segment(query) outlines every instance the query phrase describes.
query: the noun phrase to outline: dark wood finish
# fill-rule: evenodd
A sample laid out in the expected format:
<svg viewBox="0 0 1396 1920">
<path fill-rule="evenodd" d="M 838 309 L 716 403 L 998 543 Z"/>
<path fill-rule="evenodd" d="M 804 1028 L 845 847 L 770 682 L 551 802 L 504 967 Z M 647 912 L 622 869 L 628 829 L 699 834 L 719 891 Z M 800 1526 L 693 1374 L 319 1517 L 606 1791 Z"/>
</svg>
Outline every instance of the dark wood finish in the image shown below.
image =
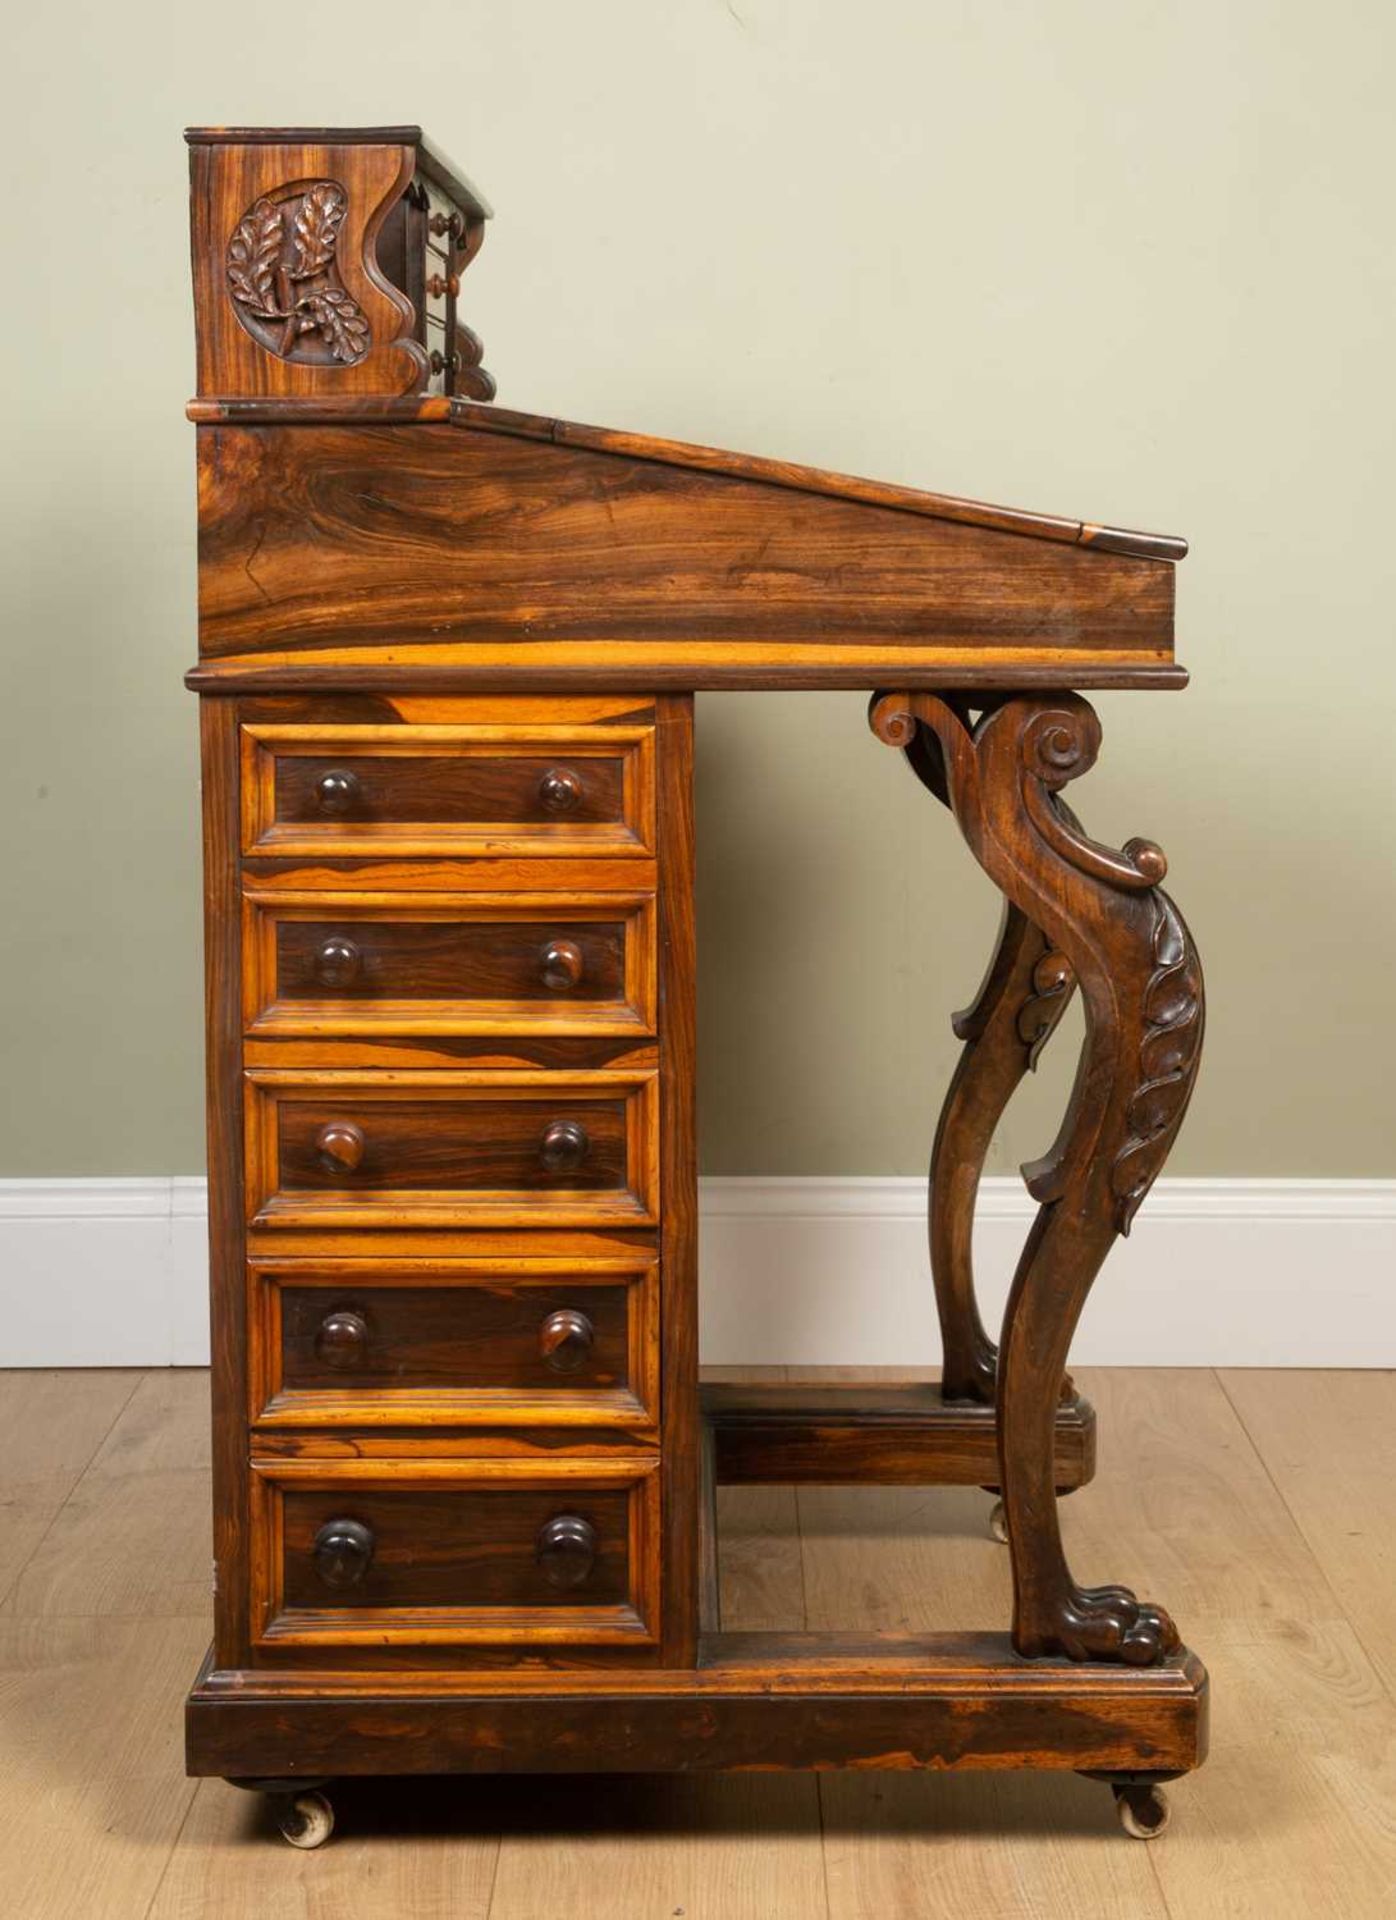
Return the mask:
<svg viewBox="0 0 1396 1920">
<path fill-rule="evenodd" d="M 663 1455 L 663 1661 L 669 1667 L 691 1666 L 697 1654 L 702 1565 L 700 1546 L 700 1460 L 703 1438 L 698 1402 L 697 1137 L 696 927 L 694 906 L 693 701 L 691 695 L 662 697 L 656 710 L 660 743 L 658 809 L 663 857 L 660 869 L 661 1122 L 660 1127 Z"/>
<path fill-rule="evenodd" d="M 314 1678 L 281 1684 L 265 1675 L 204 1674 L 190 1699 L 187 1721 L 192 1770 L 235 1775 L 508 1772 L 1003 1768 L 1182 1771 L 1201 1765 L 1207 1749 L 1207 1681 L 1199 1662 L 1185 1653 L 1149 1669 L 1019 1659 L 1004 1634 L 885 1636 L 723 1633 L 704 1640 L 695 1669 L 611 1674 L 599 1690 L 595 1674 L 425 1676 Z"/>
<path fill-rule="evenodd" d="M 972 1230 L 978 1188 L 992 1139 L 1015 1088 L 1037 1060 L 1069 1003 L 1075 983 L 1071 964 L 1014 905 L 1007 904 L 994 957 L 974 1004 L 953 1017 L 955 1035 L 965 1043 L 943 1107 L 933 1147 L 930 1172 L 929 1249 L 942 1338 L 944 1398 L 994 1404 L 997 1354 L 978 1312 L 973 1273 Z M 920 777 L 927 778 L 920 751 L 909 755 Z M 943 780 L 932 785 L 944 799 Z M 919 749 L 926 737 L 923 732 L 912 745 Z"/>
<path fill-rule="evenodd" d="M 532 1426 L 540 1422 L 653 1430 L 658 1424 L 658 1281 L 652 1253 L 602 1254 L 588 1241 L 581 1257 L 407 1258 L 261 1257 L 248 1265 L 254 1339 L 249 1362 L 250 1416 L 260 1427 L 324 1428 Z"/>
<path fill-rule="evenodd" d="M 883 696 L 871 709 L 875 731 L 892 744 L 928 752 L 934 739 L 956 819 L 975 855 L 1004 894 L 1079 979 L 1086 1012 L 1087 1037 L 1071 1101 L 1056 1144 L 1023 1171 L 1040 1209 L 1020 1261 L 1007 1307 L 998 1373 L 1000 1475 L 1014 1571 L 1014 1644 L 1021 1653 L 1150 1664 L 1175 1652 L 1181 1642 L 1169 1616 L 1123 1587 L 1080 1588 L 1067 1568 L 1053 1496 L 1053 1432 L 1071 1338 L 1092 1284 L 1116 1235 L 1126 1232 L 1168 1153 L 1187 1106 L 1199 1061 L 1204 1017 L 1201 969 L 1187 926 L 1160 885 L 1167 863 L 1154 843 L 1134 838 L 1119 852 L 1089 839 L 1058 793 L 1095 763 L 1101 731 L 1093 709 L 1077 696 L 1004 699 L 975 719 L 962 702 L 915 694 Z"/>
<path fill-rule="evenodd" d="M 254 1069 L 248 1076 L 248 1204 L 251 1217 L 271 1225 L 468 1224 L 473 1213 L 524 1225 L 652 1221 L 655 1215 L 654 1075 L 637 1074 L 537 1077 L 444 1072 L 400 1073 L 386 1080 L 369 1073 L 324 1071 L 301 1075 Z"/>
<path fill-rule="evenodd" d="M 1149 1782 L 1198 1764 L 1206 1747 L 1206 1679 L 1163 1613 L 1120 1589 L 1079 1590 L 1063 1559 L 1053 1497 L 1091 1476 L 1095 1420 L 1065 1374 L 1069 1338 L 1095 1272 L 1160 1167 L 1191 1089 L 1203 1019 L 1197 958 L 1148 842 L 1116 852 L 1087 840 L 1059 793 L 1096 755 L 1096 722 L 1075 687 L 1177 687 L 1172 598 L 1183 542 L 478 404 L 494 391 L 458 302 L 490 209 L 415 129 L 198 129 L 190 135 L 198 390 L 200 666 L 204 752 L 216 1590 L 215 1652 L 189 1703 L 189 1767 L 285 1791 L 304 1778 L 356 1771 L 1068 1765 L 1108 1780 L 1146 1822 Z M 933 1148 L 928 1234 L 945 1346 L 944 1384 L 697 1389 L 693 690 L 892 686 L 873 719 L 955 817 L 1008 907 Z M 716 1485 L 768 1480 L 1002 1485 L 1016 1593 L 1013 1636 L 724 1636 L 717 1629 Z M 1088 1045 L 1058 1147 L 1027 1173 L 1040 1204 L 996 1352 L 975 1305 L 970 1250 L 974 1197 L 993 1129 L 1080 982 Z"/>
<path fill-rule="evenodd" d="M 439 1611 L 488 1604 L 517 1608 L 552 1604 L 556 1588 L 586 1580 L 591 1597 L 613 1602 L 627 1593 L 624 1493 L 609 1490 L 589 1495 L 583 1520 L 590 1545 L 583 1550 L 576 1542 L 578 1516 L 557 1516 L 558 1496 L 545 1489 L 467 1493 L 452 1491 L 360 1492 L 357 1511 L 369 1516 L 367 1524 L 335 1518 L 338 1493 L 288 1491 L 281 1507 L 286 1570 L 283 1600 L 287 1610 L 317 1609 L 327 1604 L 371 1608 L 421 1607 Z M 341 1535 L 366 1541 L 347 1553 L 352 1572 L 341 1575 L 333 1550 Z M 594 1562 L 572 1579 L 561 1561 Z M 339 1590 L 333 1602 L 326 1602 L 326 1588 Z"/>
<path fill-rule="evenodd" d="M 448 1289 L 402 1286 L 359 1292 L 336 1288 L 335 1294 L 356 1304 L 326 1311 L 322 1288 L 283 1289 L 283 1381 L 288 1391 L 334 1390 L 344 1369 L 352 1365 L 357 1382 L 407 1391 L 437 1387 L 529 1387 L 543 1391 L 558 1374 L 597 1388 L 613 1388 L 628 1378 L 626 1287 L 586 1288 L 588 1312 L 555 1303 L 565 1289 L 553 1287 Z M 342 1358 L 345 1345 L 352 1345 L 353 1359 Z"/>
<path fill-rule="evenodd" d="M 322 723 L 244 726 L 243 849 L 250 854 L 332 858 L 368 855 L 385 858 L 467 854 L 568 856 L 647 854 L 653 847 L 652 728 L 646 725 L 486 724 L 471 726 L 339 726 Z M 559 791 L 572 796 L 565 807 L 555 802 Z"/>
<path fill-rule="evenodd" d="M 362 1661 L 394 1647 L 651 1644 L 657 1580 L 657 1462 L 652 1458 L 565 1455 L 541 1465 L 531 1458 L 446 1458 L 418 1455 L 404 1460 L 253 1460 L 254 1644 L 265 1647 L 356 1648 Z"/>
<path fill-rule="evenodd" d="M 271 137 L 263 129 L 188 129 L 199 395 L 229 399 L 247 396 L 330 399 L 423 393 L 430 383 L 443 399 L 457 392 L 477 401 L 492 399 L 495 385 L 483 368 L 481 344 L 457 314 L 460 276 L 478 251 L 490 210 L 477 191 L 424 141 L 419 128 L 284 130 Z"/>
<path fill-rule="evenodd" d="M 249 1477 L 245 1408 L 249 1353 L 244 1285 L 245 1235 L 242 1201 L 243 1149 L 243 1087 L 241 1075 L 241 948 L 235 933 L 239 909 L 238 830 L 239 814 L 237 716 L 232 701 L 212 697 L 200 702 L 204 886 L 205 1040 L 211 1355 L 214 1653 L 220 1667 L 234 1668 L 248 1661 L 249 1551 L 247 1532 Z"/>
<path fill-rule="evenodd" d="M 720 1484 L 927 1485 L 998 1485 L 997 1427 L 992 1407 L 944 1398 L 939 1382 L 817 1384 L 777 1382 L 708 1383 L 701 1390 L 702 1415 L 714 1434 L 716 1479 Z M 1085 1484 L 1094 1476 L 1096 1424 L 1092 1405 L 1075 1394 L 1058 1405 L 1054 1423 L 1053 1476 L 1056 1491 L 1067 1492 Z"/>
</svg>

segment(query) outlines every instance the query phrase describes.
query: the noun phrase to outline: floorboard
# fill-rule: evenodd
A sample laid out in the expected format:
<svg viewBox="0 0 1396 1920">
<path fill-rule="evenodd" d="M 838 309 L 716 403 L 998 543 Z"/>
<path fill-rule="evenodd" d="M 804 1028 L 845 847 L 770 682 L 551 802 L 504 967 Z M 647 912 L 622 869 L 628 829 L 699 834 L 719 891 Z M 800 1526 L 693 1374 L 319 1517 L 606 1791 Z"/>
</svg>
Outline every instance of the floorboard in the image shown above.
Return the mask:
<svg viewBox="0 0 1396 1920">
<path fill-rule="evenodd" d="M 1396 1379 L 1392 1375 L 1091 1369 L 1081 1383 L 1101 1412 L 1100 1476 L 1061 1507 L 1069 1552 L 1082 1579 L 1126 1579 L 1171 1608 L 1214 1676 L 1213 1753 L 1204 1771 L 1174 1788 L 1171 1832 L 1147 1848 L 1122 1838 L 1100 1785 L 1057 1775 L 861 1775 L 366 1782 L 337 1787 L 338 1834 L 323 1852 L 299 1855 L 276 1836 L 259 1798 L 181 1772 L 180 1701 L 208 1636 L 207 1383 L 194 1371 L 0 1375 L 0 1910 L 21 1920 L 93 1915 L 105 1920 L 341 1920 L 538 1920 L 865 1920 L 948 1910 L 1003 1917 L 1120 1914 L 1143 1920 L 1381 1919 L 1396 1909 L 1396 1719 L 1391 1648 L 1396 1619 L 1389 1492 L 1396 1470 Z M 956 1626 L 1004 1618 L 1008 1556 L 986 1536 L 989 1499 L 975 1490 L 725 1488 L 720 1491 L 723 1621 L 729 1629 Z"/>
</svg>

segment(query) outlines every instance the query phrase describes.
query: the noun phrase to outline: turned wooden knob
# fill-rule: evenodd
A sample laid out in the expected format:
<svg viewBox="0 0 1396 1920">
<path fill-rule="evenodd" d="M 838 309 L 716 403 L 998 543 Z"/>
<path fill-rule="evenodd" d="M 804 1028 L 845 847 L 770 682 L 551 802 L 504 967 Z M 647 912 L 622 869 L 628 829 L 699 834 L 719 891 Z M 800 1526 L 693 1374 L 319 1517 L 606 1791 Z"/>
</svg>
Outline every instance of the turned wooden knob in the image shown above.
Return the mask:
<svg viewBox="0 0 1396 1920">
<path fill-rule="evenodd" d="M 550 989 L 561 992 L 573 989 L 581 982 L 584 969 L 583 955 L 578 945 L 567 938 L 557 938 L 549 941 L 541 952 L 540 971 L 543 983 Z"/>
<path fill-rule="evenodd" d="M 336 1589 L 350 1588 L 362 1582 L 372 1562 L 375 1544 L 373 1533 L 365 1524 L 353 1519 L 338 1518 L 326 1522 L 316 1533 L 312 1549 L 317 1573 L 326 1586 Z"/>
<path fill-rule="evenodd" d="M 536 1543 L 536 1559 L 545 1578 L 554 1588 L 565 1589 L 575 1588 L 588 1578 L 594 1566 L 597 1549 L 597 1534 L 591 1523 L 579 1515 L 565 1514 L 550 1519 L 538 1532 Z"/>
<path fill-rule="evenodd" d="M 323 941 L 316 954 L 315 973 L 320 982 L 329 987 L 343 987 L 351 985 L 358 978 L 362 963 L 362 954 L 356 943 L 346 937 L 335 935 Z"/>
<path fill-rule="evenodd" d="M 594 1342 L 594 1328 L 588 1317 L 577 1309 L 561 1308 L 546 1317 L 539 1330 L 539 1345 L 542 1358 L 549 1367 L 560 1373 L 574 1372 L 584 1365 L 590 1355 Z"/>
<path fill-rule="evenodd" d="M 578 1122 L 571 1120 L 553 1121 L 544 1131 L 539 1145 L 539 1158 L 544 1168 L 551 1173 L 577 1170 L 589 1153 L 590 1143 L 586 1129 Z"/>
<path fill-rule="evenodd" d="M 315 1348 L 317 1355 L 325 1365 L 341 1370 L 351 1369 L 362 1364 L 367 1355 L 368 1341 L 368 1325 L 362 1315 L 352 1310 L 338 1309 L 326 1315 L 315 1336 Z"/>
<path fill-rule="evenodd" d="M 358 778 L 351 770 L 333 769 L 323 774 L 314 787 L 316 801 L 322 813 L 333 815 L 341 815 L 347 812 L 360 800 L 362 789 Z"/>
<path fill-rule="evenodd" d="M 573 811 L 581 800 L 583 792 L 582 782 L 576 772 L 566 768 L 552 768 L 543 775 L 539 785 L 539 799 L 544 807 L 553 813 L 564 813 Z"/>
<path fill-rule="evenodd" d="M 332 1172 L 351 1173 L 357 1170 L 362 1161 L 366 1146 L 366 1138 L 362 1128 L 352 1121 L 334 1120 L 321 1127 L 315 1137 L 315 1146 L 323 1164 Z"/>
</svg>

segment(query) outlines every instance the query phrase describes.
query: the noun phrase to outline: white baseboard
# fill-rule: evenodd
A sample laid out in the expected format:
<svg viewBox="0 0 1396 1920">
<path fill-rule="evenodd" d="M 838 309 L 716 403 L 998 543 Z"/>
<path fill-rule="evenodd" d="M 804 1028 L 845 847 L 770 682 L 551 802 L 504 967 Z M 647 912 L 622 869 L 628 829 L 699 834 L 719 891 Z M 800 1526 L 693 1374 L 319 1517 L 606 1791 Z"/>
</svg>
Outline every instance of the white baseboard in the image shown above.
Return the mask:
<svg viewBox="0 0 1396 1920">
<path fill-rule="evenodd" d="M 1148 1199 L 1129 1240 L 1116 1247 L 1085 1313 L 1072 1354 L 1079 1364 L 1373 1367 L 1396 1365 L 1396 1181 L 1204 1180 L 1162 1180 Z M 701 1183 L 702 1354 L 712 1364 L 935 1364 L 939 1343 L 925 1257 L 925 1184 L 920 1178 L 714 1178 Z M 0 1180 L 0 1366 L 195 1365 L 207 1362 L 205 1198 L 201 1179 Z M 993 1327 L 1033 1209 L 1018 1179 L 984 1181 L 974 1242 L 986 1319 Z"/>
</svg>

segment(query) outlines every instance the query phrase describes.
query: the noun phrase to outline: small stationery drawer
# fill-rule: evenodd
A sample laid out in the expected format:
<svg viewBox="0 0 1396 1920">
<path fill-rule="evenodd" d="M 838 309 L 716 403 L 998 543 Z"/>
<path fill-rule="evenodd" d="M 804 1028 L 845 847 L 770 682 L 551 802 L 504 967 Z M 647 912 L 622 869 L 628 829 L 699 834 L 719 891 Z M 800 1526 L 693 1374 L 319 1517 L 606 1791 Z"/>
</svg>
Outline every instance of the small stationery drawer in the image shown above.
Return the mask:
<svg viewBox="0 0 1396 1920">
<path fill-rule="evenodd" d="M 658 1416 L 657 1268 L 651 1255 L 571 1260 L 265 1260 L 250 1263 L 251 1418 L 265 1425 L 656 1425 Z"/>
<path fill-rule="evenodd" d="M 358 857 L 496 855 L 650 855 L 654 846 L 654 731 L 652 726 L 544 726 L 517 723 L 494 726 L 380 726 L 245 723 L 242 728 L 243 852 L 284 857 Z"/>
<path fill-rule="evenodd" d="M 658 1459 L 569 1457 L 542 1465 L 514 1459 L 439 1460 L 253 1461 L 253 1539 L 260 1566 L 253 1630 L 259 1644 L 367 1645 L 515 1642 L 652 1642 L 657 1561 Z"/>
<path fill-rule="evenodd" d="M 494 1033 L 514 1026 L 554 1034 L 648 1033 L 654 1030 L 656 990 L 653 898 L 649 896 L 414 895 L 250 893 L 244 897 L 244 1016 L 248 1033 L 301 1035 Z"/>
<path fill-rule="evenodd" d="M 369 1072 L 253 1069 L 246 1076 L 248 1210 L 259 1223 L 301 1225 L 636 1224 L 654 1221 L 657 1195 L 657 1078 L 652 1072 Z"/>
</svg>

